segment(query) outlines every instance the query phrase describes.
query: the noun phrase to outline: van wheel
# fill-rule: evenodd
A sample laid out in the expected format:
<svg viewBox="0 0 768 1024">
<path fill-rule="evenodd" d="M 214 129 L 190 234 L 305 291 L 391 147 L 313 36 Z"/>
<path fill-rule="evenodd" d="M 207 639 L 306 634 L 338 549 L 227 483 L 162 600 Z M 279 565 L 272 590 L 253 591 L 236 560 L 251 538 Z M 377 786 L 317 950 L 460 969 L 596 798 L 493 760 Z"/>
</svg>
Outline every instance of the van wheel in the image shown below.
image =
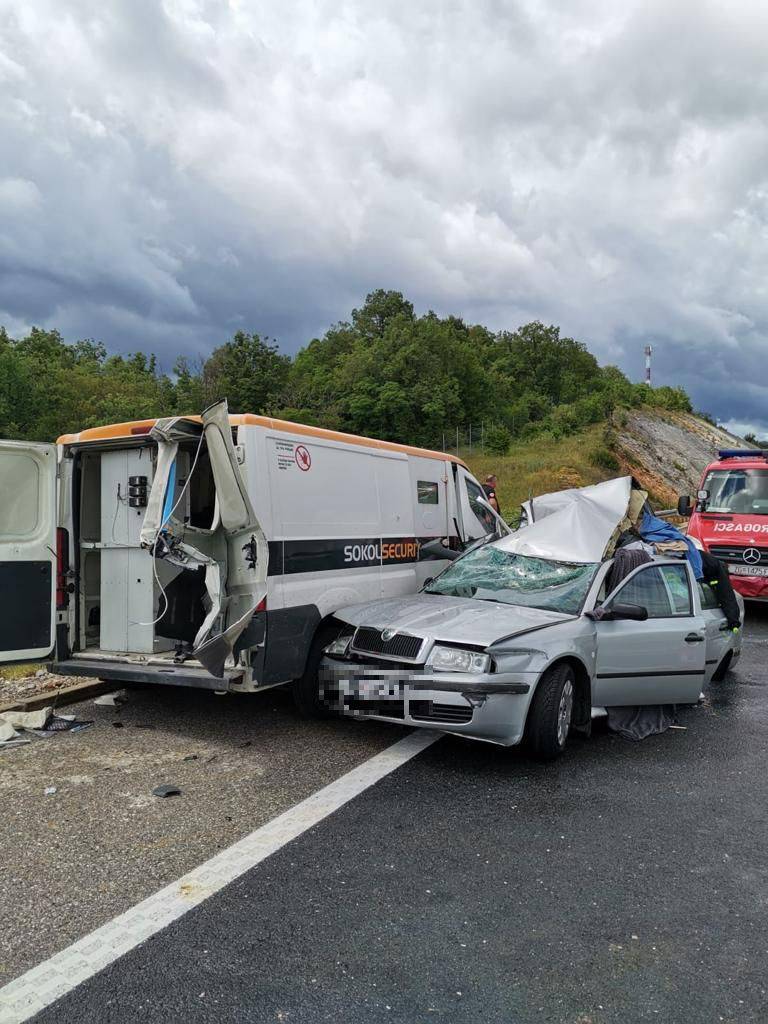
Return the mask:
<svg viewBox="0 0 768 1024">
<path fill-rule="evenodd" d="M 572 721 L 575 695 L 575 676 L 572 668 L 567 663 L 562 663 L 547 670 L 538 683 L 529 712 L 527 724 L 527 743 L 530 750 L 540 760 L 551 760 L 560 756 L 565 748 Z"/>
<path fill-rule="evenodd" d="M 294 681 L 292 685 L 292 693 L 295 707 L 303 717 L 330 717 L 330 712 L 320 699 L 320 680 L 318 675 L 320 663 L 325 648 L 338 636 L 340 631 L 338 626 L 324 626 L 319 629 L 311 645 L 303 675 Z"/>
</svg>

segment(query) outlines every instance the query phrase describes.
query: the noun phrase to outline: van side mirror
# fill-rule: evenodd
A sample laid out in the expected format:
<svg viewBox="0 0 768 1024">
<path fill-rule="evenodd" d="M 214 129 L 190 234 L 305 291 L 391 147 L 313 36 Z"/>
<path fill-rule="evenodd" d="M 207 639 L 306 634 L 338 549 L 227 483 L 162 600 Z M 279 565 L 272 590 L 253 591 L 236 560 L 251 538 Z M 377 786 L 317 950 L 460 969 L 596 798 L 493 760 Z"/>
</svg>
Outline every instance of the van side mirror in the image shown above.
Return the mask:
<svg viewBox="0 0 768 1024">
<path fill-rule="evenodd" d="M 454 550 L 443 544 L 441 538 L 436 538 L 421 545 L 419 554 L 421 558 L 445 560 L 453 560 L 459 557 L 460 552 Z"/>
<path fill-rule="evenodd" d="M 644 621 L 648 619 L 648 613 L 647 608 L 636 604 L 622 603 L 617 603 L 612 604 L 605 612 L 603 616 L 603 620 L 623 620 Z"/>
<path fill-rule="evenodd" d="M 690 517 L 693 511 L 689 495 L 682 495 L 678 497 L 677 508 L 678 514 L 683 517 Z"/>
</svg>

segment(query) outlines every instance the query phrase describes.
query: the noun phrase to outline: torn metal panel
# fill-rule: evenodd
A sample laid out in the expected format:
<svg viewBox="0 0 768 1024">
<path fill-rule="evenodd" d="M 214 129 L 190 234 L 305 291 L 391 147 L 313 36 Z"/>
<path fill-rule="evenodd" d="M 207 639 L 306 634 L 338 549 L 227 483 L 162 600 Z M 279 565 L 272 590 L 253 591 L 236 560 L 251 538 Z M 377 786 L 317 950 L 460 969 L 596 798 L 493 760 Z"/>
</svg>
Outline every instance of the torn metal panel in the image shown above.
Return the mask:
<svg viewBox="0 0 768 1024">
<path fill-rule="evenodd" d="M 203 412 L 202 419 L 219 505 L 220 518 L 225 529 L 230 532 L 257 527 L 257 520 L 237 463 L 226 401 L 222 400 Z"/>
<path fill-rule="evenodd" d="M 556 561 L 575 563 L 599 563 L 605 556 L 618 529 L 627 516 L 632 492 L 632 477 L 626 476 L 588 487 L 567 490 L 538 498 L 531 502 L 534 518 L 533 522 L 510 536 L 497 541 L 494 545 L 505 551 Z"/>
<path fill-rule="evenodd" d="M 195 649 L 194 655 L 214 677 L 223 677 L 226 660 L 232 656 L 235 644 L 249 624 L 256 611 L 257 605 L 253 605 L 248 611 L 221 633 L 212 636 L 199 647 Z"/>
</svg>

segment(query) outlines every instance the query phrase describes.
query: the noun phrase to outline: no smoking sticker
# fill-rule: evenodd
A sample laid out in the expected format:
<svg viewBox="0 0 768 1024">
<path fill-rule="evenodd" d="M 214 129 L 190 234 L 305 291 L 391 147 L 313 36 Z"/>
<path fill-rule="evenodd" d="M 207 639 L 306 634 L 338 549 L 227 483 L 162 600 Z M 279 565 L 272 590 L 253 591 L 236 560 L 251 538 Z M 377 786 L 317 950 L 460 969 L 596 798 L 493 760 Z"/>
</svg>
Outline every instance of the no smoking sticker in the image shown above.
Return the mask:
<svg viewBox="0 0 768 1024">
<path fill-rule="evenodd" d="M 311 456 L 307 448 L 302 445 L 300 445 L 295 448 L 294 457 L 299 469 L 306 472 L 311 468 Z"/>
</svg>

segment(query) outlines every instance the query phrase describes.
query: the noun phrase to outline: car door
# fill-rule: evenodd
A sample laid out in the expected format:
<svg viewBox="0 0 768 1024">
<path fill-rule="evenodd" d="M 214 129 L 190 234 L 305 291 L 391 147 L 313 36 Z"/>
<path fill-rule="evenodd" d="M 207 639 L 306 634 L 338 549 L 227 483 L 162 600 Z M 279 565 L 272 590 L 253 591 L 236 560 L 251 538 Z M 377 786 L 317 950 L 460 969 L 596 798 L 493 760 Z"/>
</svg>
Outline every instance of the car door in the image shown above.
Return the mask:
<svg viewBox="0 0 768 1024">
<path fill-rule="evenodd" d="M 696 613 L 692 590 L 692 577 L 686 563 L 643 566 L 630 575 L 606 600 L 604 607 L 608 609 L 618 603 L 640 605 L 648 610 L 648 619 L 644 621 L 624 620 L 601 620 L 596 623 L 597 637 L 596 671 L 593 686 L 593 704 L 599 706 L 624 706 L 696 702 L 704 682 L 706 641 L 704 616 Z"/>
<path fill-rule="evenodd" d="M 56 445 L 0 440 L 0 663 L 40 660 L 52 654 L 55 639 L 56 553 Z"/>
<path fill-rule="evenodd" d="M 731 642 L 731 635 L 726 618 L 712 587 L 705 581 L 697 581 L 697 589 L 702 615 L 704 619 L 706 641 L 705 660 L 706 680 L 709 681 L 726 654 Z"/>
</svg>

